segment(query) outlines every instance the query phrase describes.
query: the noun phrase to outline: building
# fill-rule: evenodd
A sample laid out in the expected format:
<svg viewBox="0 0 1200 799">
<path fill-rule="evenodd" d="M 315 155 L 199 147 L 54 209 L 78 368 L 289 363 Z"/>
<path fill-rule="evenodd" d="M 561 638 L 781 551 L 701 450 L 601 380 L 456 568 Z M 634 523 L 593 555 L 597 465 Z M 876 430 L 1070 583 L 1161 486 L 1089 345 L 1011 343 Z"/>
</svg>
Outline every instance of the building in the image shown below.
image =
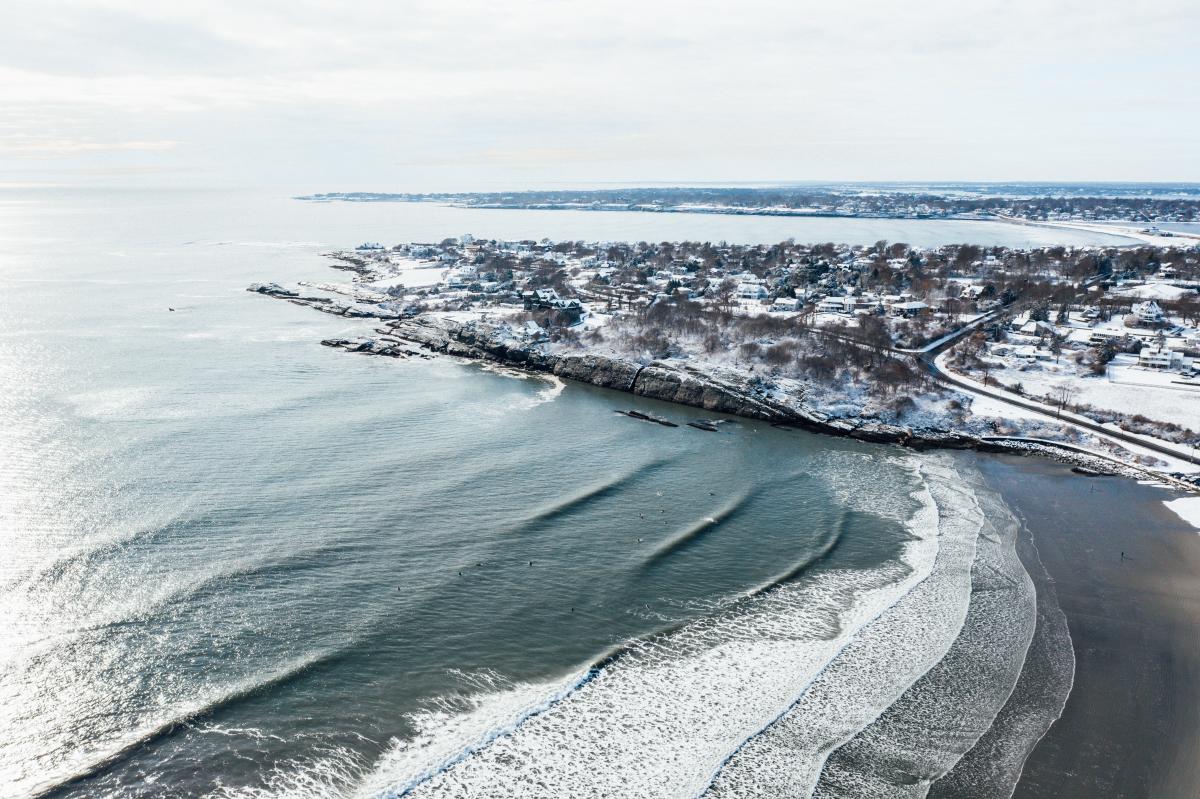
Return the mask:
<svg viewBox="0 0 1200 799">
<path fill-rule="evenodd" d="M 1138 362 L 1139 366 L 1154 369 L 1170 369 L 1182 366 L 1183 358 L 1182 353 L 1163 346 L 1146 346 L 1139 351 Z"/>
<path fill-rule="evenodd" d="M 848 313 L 854 306 L 854 302 L 853 298 L 839 297 L 826 297 L 819 302 L 817 306 L 817 311 L 821 313 Z"/>
<path fill-rule="evenodd" d="M 1164 320 L 1164 316 L 1161 308 L 1156 301 L 1152 300 L 1133 304 L 1132 308 L 1133 314 L 1141 325 L 1152 325 L 1161 324 Z"/>
<path fill-rule="evenodd" d="M 557 311 L 564 315 L 572 324 L 582 317 L 583 311 L 582 304 L 576 299 L 562 299 L 554 289 L 536 289 L 526 293 L 523 297 L 525 310 L 552 310 Z"/>
<path fill-rule="evenodd" d="M 737 290 L 737 296 L 739 299 L 752 300 L 760 300 L 767 297 L 768 293 L 765 287 L 756 283 L 739 283 Z"/>
<path fill-rule="evenodd" d="M 894 314 L 906 317 L 914 317 L 925 313 L 929 307 L 926 303 L 919 301 L 895 302 L 891 307 Z"/>
<path fill-rule="evenodd" d="M 1098 329 L 1092 331 L 1088 339 L 1088 343 L 1095 346 L 1103 346 L 1110 343 L 1115 345 L 1119 343 L 1122 338 L 1124 338 L 1124 334 L 1117 331 Z"/>
</svg>

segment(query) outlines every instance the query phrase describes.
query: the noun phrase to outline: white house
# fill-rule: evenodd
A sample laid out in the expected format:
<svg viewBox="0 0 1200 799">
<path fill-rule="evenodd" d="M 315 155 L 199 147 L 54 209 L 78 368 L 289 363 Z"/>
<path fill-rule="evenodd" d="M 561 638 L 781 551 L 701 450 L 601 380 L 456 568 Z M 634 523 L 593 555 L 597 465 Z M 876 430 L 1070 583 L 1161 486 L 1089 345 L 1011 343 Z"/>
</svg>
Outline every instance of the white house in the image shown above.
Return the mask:
<svg viewBox="0 0 1200 799">
<path fill-rule="evenodd" d="M 739 299 L 760 300 L 766 298 L 769 294 L 763 285 L 752 283 L 739 283 L 737 290 L 737 296 Z"/>
<path fill-rule="evenodd" d="M 839 297 L 826 297 L 819 302 L 817 306 L 817 311 L 821 313 L 845 313 L 850 311 L 854 307 L 854 302 L 853 298 Z"/>
<path fill-rule="evenodd" d="M 1156 301 L 1152 299 L 1145 302 L 1137 303 L 1133 304 L 1132 309 L 1134 315 L 1141 324 L 1158 324 L 1164 322 L 1164 316 L 1161 308 Z"/>
<path fill-rule="evenodd" d="M 1099 329 L 1092 330 L 1087 343 L 1098 346 L 1102 346 L 1111 343 L 1115 343 L 1125 336 L 1119 331 Z"/>
<path fill-rule="evenodd" d="M 801 305 L 801 301 L 795 298 L 785 297 L 780 297 L 775 300 L 770 307 L 770 311 L 777 312 L 791 313 L 800 310 Z"/>
<path fill-rule="evenodd" d="M 1183 357 L 1182 353 L 1166 347 L 1154 346 L 1147 346 L 1140 349 L 1138 360 L 1139 366 L 1156 369 L 1170 369 L 1182 366 Z"/>
</svg>

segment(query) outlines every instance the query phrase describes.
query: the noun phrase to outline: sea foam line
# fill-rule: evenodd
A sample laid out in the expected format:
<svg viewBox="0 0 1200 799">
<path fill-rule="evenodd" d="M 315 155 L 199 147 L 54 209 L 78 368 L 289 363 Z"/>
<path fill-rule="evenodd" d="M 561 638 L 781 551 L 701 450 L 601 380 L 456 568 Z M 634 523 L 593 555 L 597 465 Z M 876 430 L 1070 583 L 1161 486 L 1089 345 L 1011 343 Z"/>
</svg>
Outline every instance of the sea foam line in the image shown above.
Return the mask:
<svg viewBox="0 0 1200 799">
<path fill-rule="evenodd" d="M 816 676 L 789 708 L 732 752 L 705 790 L 705 796 L 756 795 L 810 797 L 827 754 L 878 717 L 909 686 L 941 658 L 963 626 L 970 591 L 969 572 L 983 519 L 976 502 L 972 502 L 967 514 L 951 510 L 942 494 L 952 474 L 933 460 L 922 491 L 937 510 L 939 550 L 931 573 L 868 625 L 864 626 Z M 907 663 L 909 668 L 897 672 L 896 663 Z"/>
<path fill-rule="evenodd" d="M 549 710 L 554 706 L 595 679 L 599 672 L 599 667 L 592 667 L 568 679 L 565 685 L 539 703 L 522 711 L 507 723 L 489 730 L 477 742 L 468 745 L 444 762 L 416 776 L 399 786 L 394 786 L 373 795 L 379 799 L 398 799 L 409 795 L 422 784 L 438 775 L 447 771 L 503 736 L 510 734 L 527 721 Z"/>
<path fill-rule="evenodd" d="M 263 692 L 286 684 L 320 666 L 335 661 L 353 649 L 352 643 L 296 659 L 265 679 L 244 681 L 232 687 L 221 695 L 180 710 L 168 719 L 146 725 L 116 742 L 116 746 L 108 751 L 98 754 L 89 762 L 70 773 L 26 788 L 33 799 L 49 796 L 63 789 L 100 774 L 148 745 L 173 734 L 176 730 L 212 715 L 243 700 L 256 696 Z"/>
<path fill-rule="evenodd" d="M 823 573 L 804 583 L 785 585 L 754 598 L 735 612 L 688 623 L 680 631 L 635 643 L 630 650 L 539 709 L 507 733 L 476 746 L 435 771 L 402 781 L 405 796 L 445 788 L 492 796 L 578 794 L 641 796 L 687 795 L 704 789 L 714 770 L 740 742 L 794 701 L 798 683 L 790 675 L 817 672 L 857 631 L 925 577 L 937 549 L 936 527 L 923 526 L 906 546 L 906 566 L 889 566 L 872 574 L 861 571 Z M 838 618 L 840 634 L 831 639 L 824 617 Z M 844 605 L 848 591 L 858 591 L 854 604 Z M 716 757 L 711 767 L 702 764 L 706 757 Z"/>
<path fill-rule="evenodd" d="M 1010 697 L 1023 666 L 1037 619 L 1033 583 L 1015 553 L 1015 525 L 996 526 L 1012 519 L 998 498 L 973 493 L 984 517 L 970 574 L 969 604 L 962 629 L 942 658 L 916 681 L 872 723 L 830 755 L 815 791 L 816 796 L 852 796 L 873 795 L 925 797 L 932 783 L 949 772 L 986 733 Z M 909 733 L 915 723 L 930 729 L 929 735 L 914 737 Z"/>
</svg>

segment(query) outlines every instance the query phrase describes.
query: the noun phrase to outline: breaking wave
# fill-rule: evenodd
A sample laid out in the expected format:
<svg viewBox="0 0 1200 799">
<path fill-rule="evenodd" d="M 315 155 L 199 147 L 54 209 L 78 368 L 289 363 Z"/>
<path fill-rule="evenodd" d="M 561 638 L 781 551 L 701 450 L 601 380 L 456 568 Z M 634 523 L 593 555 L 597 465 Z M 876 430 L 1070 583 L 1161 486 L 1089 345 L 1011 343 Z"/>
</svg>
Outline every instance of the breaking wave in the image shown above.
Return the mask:
<svg viewBox="0 0 1200 799">
<path fill-rule="evenodd" d="M 1021 618 L 1029 600 L 1001 535 L 986 520 L 999 510 L 984 505 L 948 455 L 908 461 L 922 482 L 912 495 L 919 509 L 907 517 L 901 558 L 867 569 L 841 569 L 832 554 L 847 536 L 853 538 L 853 511 L 864 508 L 869 499 L 846 511 L 814 555 L 749 594 L 654 636 L 625 643 L 586 667 L 548 683 L 512 684 L 492 674 L 465 679 L 468 691 L 412 716 L 413 736 L 395 741 L 368 769 L 361 755 L 340 751 L 267 775 L 266 786 L 219 792 L 219 796 L 347 796 L 367 798 L 445 796 L 532 797 L 565 796 L 679 797 L 812 796 L 832 754 L 883 722 L 940 671 L 963 669 L 954 647 L 971 651 L 980 620 L 998 607 L 978 605 L 972 615 L 972 587 L 986 594 L 1010 587 L 998 617 L 987 629 Z M 1005 697 L 1025 652 L 1029 628 L 1018 623 L 984 650 L 995 666 L 1001 692 L 991 691 L 971 729 L 984 729 Z M 534 515 L 534 522 L 567 513 L 652 465 L 591 487 Z M 908 703 L 927 723 L 940 724 L 940 707 L 954 707 L 963 697 L 932 701 L 927 719 L 923 703 Z M 733 513 L 744 495 L 723 507 Z"/>
<path fill-rule="evenodd" d="M 561 517 L 571 513 L 594 501 L 615 493 L 632 482 L 650 473 L 671 463 L 673 459 L 655 459 L 623 473 L 591 485 L 572 495 L 536 510 L 518 523 L 517 529 L 520 533 L 543 527 Z"/>
<path fill-rule="evenodd" d="M 946 774 L 989 730 L 1011 695 L 1023 667 L 1036 623 L 1036 603 L 1033 583 L 1015 553 L 1017 524 L 1000 500 L 987 492 L 975 494 L 983 521 L 970 571 L 969 602 L 961 630 L 943 656 L 867 726 L 829 756 L 813 797 L 909 797 L 923 799 L 936 779 Z M 913 735 L 913 729 L 922 729 L 925 734 Z"/>
<path fill-rule="evenodd" d="M 793 705 L 735 751 L 713 779 L 705 795 L 711 797 L 769 796 L 774 797 L 810 797 L 828 753 L 864 728 L 897 699 L 907 687 L 942 658 L 962 627 L 970 594 L 970 571 L 983 518 L 972 492 L 956 488 L 956 475 L 937 460 L 926 464 L 929 498 L 939 508 L 939 550 L 929 576 L 853 638 Z"/>
<path fill-rule="evenodd" d="M 646 565 L 651 565 L 694 543 L 716 526 L 731 519 L 747 506 L 758 492 L 753 489 L 746 489 L 730 499 L 710 515 L 702 518 L 682 530 L 656 548 L 649 557 Z"/>
<path fill-rule="evenodd" d="M 917 495 L 921 509 L 907 521 L 910 535 L 900 560 L 867 570 L 828 569 L 772 585 L 714 615 L 685 623 L 676 629 L 630 644 L 586 671 L 571 675 L 552 689 L 514 689 L 481 699 L 478 706 L 491 708 L 489 731 L 449 754 L 439 745 L 443 757 L 412 757 L 413 742 L 397 743 L 354 793 L 386 797 L 458 795 L 515 796 L 694 796 L 703 791 L 732 753 L 789 709 L 857 635 L 929 577 L 939 550 L 938 509 L 926 492 Z M 462 722 L 446 720 L 457 730 Z"/>
<path fill-rule="evenodd" d="M 233 705 L 292 682 L 318 667 L 334 662 L 354 649 L 353 642 L 321 652 L 307 654 L 283 665 L 265 678 L 244 680 L 227 688 L 224 693 L 195 702 L 178 709 L 168 717 L 147 723 L 110 744 L 106 750 L 91 753 L 71 774 L 29 788 L 31 797 L 48 797 L 64 789 L 100 774 L 147 746 Z"/>
</svg>

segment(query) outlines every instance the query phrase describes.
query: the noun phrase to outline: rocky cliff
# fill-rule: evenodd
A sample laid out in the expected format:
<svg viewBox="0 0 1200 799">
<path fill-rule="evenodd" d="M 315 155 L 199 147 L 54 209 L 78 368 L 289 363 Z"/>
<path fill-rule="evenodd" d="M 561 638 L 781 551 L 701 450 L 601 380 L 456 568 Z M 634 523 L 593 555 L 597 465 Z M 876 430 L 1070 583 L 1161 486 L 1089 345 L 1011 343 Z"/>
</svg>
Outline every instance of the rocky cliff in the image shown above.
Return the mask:
<svg viewBox="0 0 1200 799">
<path fill-rule="evenodd" d="M 757 377 L 730 369 L 701 369 L 689 364 L 658 361 L 644 364 L 616 355 L 582 351 L 557 351 L 517 336 L 507 325 L 480 321 L 458 322 L 429 315 L 393 321 L 378 329 L 378 338 L 350 340 L 338 339 L 322 343 L 352 351 L 396 357 L 419 355 L 421 350 L 466 358 L 496 361 L 533 372 L 550 373 L 563 378 L 710 411 L 788 425 L 879 443 L 900 443 L 915 447 L 976 447 L 980 442 L 974 437 L 934 428 L 911 428 L 855 418 L 834 418 L 804 404 L 803 396 L 781 396 Z"/>
</svg>

